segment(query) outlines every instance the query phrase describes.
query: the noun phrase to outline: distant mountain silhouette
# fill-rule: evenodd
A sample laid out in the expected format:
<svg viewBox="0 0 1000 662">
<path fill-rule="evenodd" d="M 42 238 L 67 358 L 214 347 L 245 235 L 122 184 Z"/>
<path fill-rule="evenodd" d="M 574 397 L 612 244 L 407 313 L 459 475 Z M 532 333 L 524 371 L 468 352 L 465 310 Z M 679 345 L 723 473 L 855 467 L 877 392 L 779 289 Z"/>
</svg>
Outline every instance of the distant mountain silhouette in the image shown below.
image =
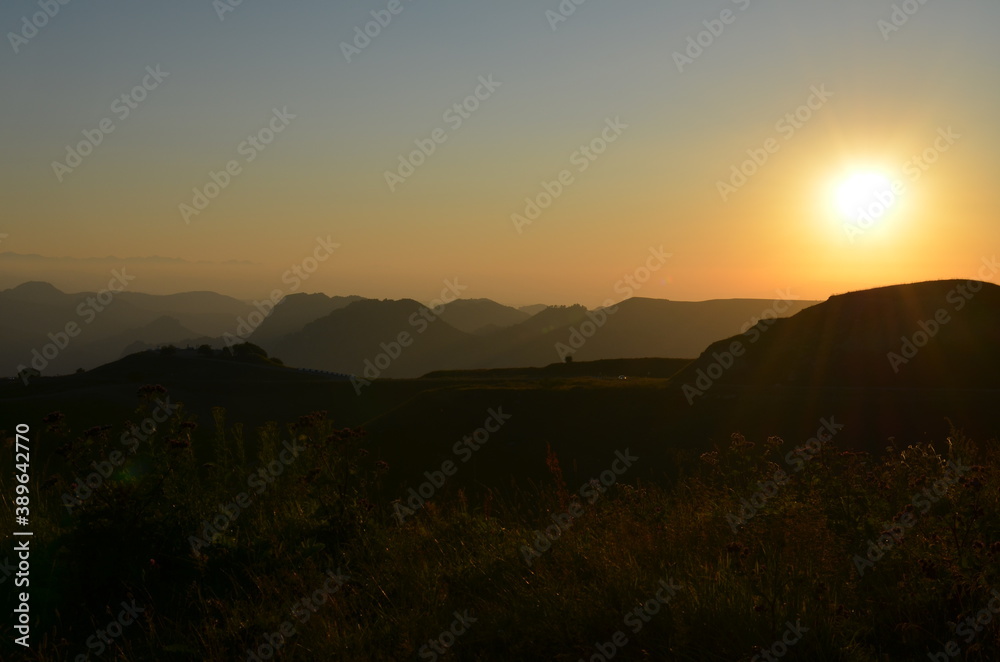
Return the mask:
<svg viewBox="0 0 1000 662">
<path fill-rule="evenodd" d="M 12 301 L 49 302 L 55 302 L 62 301 L 66 295 L 49 283 L 37 281 L 28 281 L 16 287 L 0 292 L 0 298 Z"/>
<path fill-rule="evenodd" d="M 517 309 L 530 315 L 535 315 L 543 310 L 549 306 L 545 304 L 534 304 L 532 305 L 522 306 Z"/>
<path fill-rule="evenodd" d="M 235 328 L 237 317 L 248 314 L 253 308 L 247 303 L 211 292 L 195 292 L 161 296 L 125 291 L 101 297 L 96 292 L 64 293 L 46 282 L 28 282 L 0 293 L 0 374 L 15 375 L 17 365 L 37 366 L 46 375 L 71 372 L 79 368 L 89 369 L 116 359 L 134 343 L 171 342 L 202 336 L 215 337 Z"/>
<path fill-rule="evenodd" d="M 304 326 L 352 303 L 361 300 L 361 296 L 335 296 L 331 297 L 321 293 L 314 294 L 294 293 L 283 298 L 251 335 L 250 341 L 261 346 L 281 337 L 301 330 Z"/>
<path fill-rule="evenodd" d="M 548 306 L 524 322 L 502 330 L 492 335 L 477 348 L 477 354 L 470 358 L 469 368 L 511 368 L 531 366 L 544 366 L 561 360 L 555 349 L 555 344 L 560 341 L 565 341 L 569 334 L 570 327 L 586 320 L 587 309 L 579 304 L 572 306 Z"/>
<path fill-rule="evenodd" d="M 380 360 L 384 367 L 371 368 L 368 373 L 384 377 L 413 377 L 438 368 L 444 369 L 463 367 L 463 358 L 468 356 L 477 338 L 459 331 L 440 318 L 435 318 L 425 306 L 414 300 L 375 300 L 363 299 L 352 303 L 308 324 L 299 331 L 276 339 L 256 343 L 288 365 L 328 370 L 364 376 L 369 360 L 374 366 L 382 354 L 390 361 Z M 410 346 L 394 349 L 401 333 L 408 334 Z"/>
<path fill-rule="evenodd" d="M 138 308 L 175 315 L 220 315 L 233 316 L 244 314 L 248 305 L 242 301 L 210 291 L 192 292 L 164 295 L 155 295 L 129 291 L 125 291 L 117 295 L 122 301 L 128 301 Z"/>
<path fill-rule="evenodd" d="M 771 301 L 750 299 L 700 302 L 678 302 L 653 299 L 634 298 L 622 302 L 606 311 L 601 309 L 589 312 L 582 306 L 549 306 L 525 322 L 494 334 L 470 367 L 483 368 L 502 368 L 546 365 L 570 356 L 576 361 L 594 361 L 603 359 L 656 357 L 669 358 L 689 358 L 697 356 L 714 339 L 736 332 L 773 306 Z M 784 314 L 791 314 L 815 303 L 810 301 L 787 301 Z"/>
<path fill-rule="evenodd" d="M 751 299 L 701 302 L 678 302 L 648 299 L 630 299 L 614 307 L 614 312 L 590 311 L 582 306 L 550 306 L 516 324 L 475 334 L 457 329 L 448 322 L 448 310 L 456 306 L 460 314 L 456 316 L 467 329 L 476 328 L 477 322 L 500 313 L 505 321 L 511 319 L 510 309 L 488 300 L 454 301 L 435 322 L 420 322 L 427 336 L 406 349 L 380 375 L 391 377 L 415 377 L 435 370 L 507 368 L 545 366 L 572 356 L 574 360 L 657 357 L 666 358 L 693 358 L 715 339 L 739 332 L 773 307 L 773 301 Z M 352 304 L 306 326 L 302 331 L 257 342 L 271 354 L 291 365 L 359 374 L 366 358 L 372 361 L 383 351 L 379 343 L 393 341 L 400 332 L 423 336 L 411 322 L 412 316 L 423 307 L 418 302 L 365 300 Z M 815 302 L 788 301 L 783 314 L 792 314 Z"/>
<path fill-rule="evenodd" d="M 926 388 L 997 388 L 996 366 L 1000 365 L 1000 286 L 975 281 L 946 280 L 885 287 L 837 295 L 790 318 L 758 325 L 744 334 L 716 342 L 673 380 L 700 390 L 709 383 L 730 386 L 786 386 L 794 388 L 843 387 Z M 746 353 L 726 366 L 734 342 Z"/>
<path fill-rule="evenodd" d="M 246 320 L 261 314 L 258 306 L 212 292 L 153 295 L 125 290 L 97 310 L 93 303 L 97 293 L 66 294 L 46 283 L 30 282 L 0 293 L 0 374 L 15 375 L 17 365 L 36 366 L 46 375 L 93 368 L 130 352 L 166 344 L 223 347 L 223 336 L 252 341 L 291 366 L 382 377 L 416 377 L 436 370 L 541 367 L 572 357 L 576 361 L 654 357 L 680 359 L 696 357 L 713 341 L 740 332 L 773 307 L 773 301 L 750 299 L 686 302 L 633 298 L 607 310 L 588 311 L 584 306 L 532 306 L 535 315 L 485 299 L 452 301 L 437 315 L 415 300 L 379 300 L 312 294 L 290 294 L 250 333 Z M 58 351 L 43 356 L 47 346 L 60 342 L 68 323 L 75 323 L 80 333 Z M 780 310 L 783 315 L 792 314 L 815 302 L 787 301 Z M 401 333 L 409 333 L 412 344 L 396 352 L 393 344 Z"/>
<path fill-rule="evenodd" d="M 489 299 L 459 299 L 447 305 L 441 315 L 441 319 L 460 331 L 473 334 L 484 334 L 493 332 L 527 320 L 531 315 L 526 312 L 500 304 Z"/>
<path fill-rule="evenodd" d="M 581 348 L 574 358 L 578 360 L 590 360 L 598 358 L 637 358 L 647 356 L 696 357 L 715 339 L 736 333 L 763 316 L 777 315 L 786 318 L 818 302 L 793 300 L 778 302 L 756 299 L 734 299 L 693 302 L 674 301 L 635 297 L 619 303 L 603 328 Z"/>
</svg>

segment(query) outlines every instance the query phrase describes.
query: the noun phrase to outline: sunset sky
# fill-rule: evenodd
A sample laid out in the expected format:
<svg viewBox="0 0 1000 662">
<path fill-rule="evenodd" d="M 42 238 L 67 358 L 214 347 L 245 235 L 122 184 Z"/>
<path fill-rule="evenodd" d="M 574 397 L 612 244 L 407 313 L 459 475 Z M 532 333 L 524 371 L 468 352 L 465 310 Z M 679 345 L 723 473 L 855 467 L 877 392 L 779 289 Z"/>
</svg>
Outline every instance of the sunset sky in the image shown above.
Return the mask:
<svg viewBox="0 0 1000 662">
<path fill-rule="evenodd" d="M 169 279 L 170 270 L 135 262 L 135 290 L 161 293 L 202 288 L 249 299 L 283 287 L 282 273 L 312 255 L 319 236 L 341 245 L 301 287 L 301 291 L 429 300 L 454 277 L 467 286 L 466 298 L 488 297 L 511 304 L 578 302 L 593 306 L 615 296 L 615 283 L 645 264 L 653 247 L 673 254 L 635 295 L 686 300 L 773 296 L 779 288 L 805 299 L 893 283 L 976 275 L 981 260 L 1000 252 L 1000 188 L 995 181 L 1000 144 L 999 5 L 993 0 L 908 2 L 716 0 L 709 2 L 587 0 L 563 21 L 558 0 L 370 0 L 363 2 L 198 1 L 101 3 L 73 0 L 29 28 L 39 0 L 7 0 L 0 9 L 4 205 L 0 227 L 0 251 L 62 258 L 163 256 L 191 262 Z M 66 274 L 46 278 L 68 292 L 100 287 L 105 263 L 68 264 Z M 865 229 L 836 206 L 851 197 L 871 209 L 893 184 L 892 203 Z M 233 160 L 230 182 L 196 216 L 182 211 Z M 529 224 L 514 220 L 564 171 L 563 191 Z M 435 149 L 403 182 L 386 183 L 419 142 Z M 0 257 L 0 289 L 42 277 Z M 86 132 L 102 139 L 72 170 L 65 166 Z M 763 162 L 743 184 L 732 172 L 755 155 Z M 282 129 L 260 150 L 246 140 L 266 128 Z M 851 178 L 882 189 L 844 190 Z M 594 141 L 603 152 L 590 158 L 577 151 Z M 368 23 L 373 39 L 354 41 Z"/>
</svg>

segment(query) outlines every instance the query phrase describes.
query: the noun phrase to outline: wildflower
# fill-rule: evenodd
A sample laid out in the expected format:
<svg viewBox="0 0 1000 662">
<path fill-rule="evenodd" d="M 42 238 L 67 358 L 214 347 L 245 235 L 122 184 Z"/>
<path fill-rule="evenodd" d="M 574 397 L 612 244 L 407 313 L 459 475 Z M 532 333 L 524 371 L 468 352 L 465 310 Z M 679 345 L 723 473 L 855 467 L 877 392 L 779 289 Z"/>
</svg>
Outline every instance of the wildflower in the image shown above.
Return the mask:
<svg viewBox="0 0 1000 662">
<path fill-rule="evenodd" d="M 749 441 L 739 432 L 735 432 L 731 434 L 731 446 L 734 448 L 741 448 L 752 449 L 755 445 L 754 443 Z"/>
</svg>

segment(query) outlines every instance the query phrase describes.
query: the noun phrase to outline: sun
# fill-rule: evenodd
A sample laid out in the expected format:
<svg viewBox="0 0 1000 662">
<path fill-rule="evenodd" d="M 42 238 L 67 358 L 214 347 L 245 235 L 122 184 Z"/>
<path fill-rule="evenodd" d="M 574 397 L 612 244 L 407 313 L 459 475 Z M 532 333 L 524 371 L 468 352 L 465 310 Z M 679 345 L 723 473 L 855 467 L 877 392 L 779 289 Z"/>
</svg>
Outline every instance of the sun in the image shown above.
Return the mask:
<svg viewBox="0 0 1000 662">
<path fill-rule="evenodd" d="M 895 206 L 898 199 L 897 190 L 892 179 L 881 170 L 858 170 L 849 174 L 835 186 L 833 197 L 835 207 L 844 220 L 849 222 L 871 224 L 877 221 L 886 214 Z"/>
</svg>

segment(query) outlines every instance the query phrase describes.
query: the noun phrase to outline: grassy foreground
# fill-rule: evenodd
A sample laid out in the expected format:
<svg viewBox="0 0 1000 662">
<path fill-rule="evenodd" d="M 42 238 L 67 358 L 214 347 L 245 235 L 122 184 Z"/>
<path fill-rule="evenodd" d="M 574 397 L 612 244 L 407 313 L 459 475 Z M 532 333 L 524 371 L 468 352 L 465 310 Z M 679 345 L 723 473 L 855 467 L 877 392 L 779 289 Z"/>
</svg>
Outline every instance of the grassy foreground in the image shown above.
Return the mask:
<svg viewBox="0 0 1000 662">
<path fill-rule="evenodd" d="M 566 485 L 555 453 L 546 456 L 551 483 L 473 498 L 443 482 L 426 503 L 391 501 L 398 487 L 381 485 L 386 468 L 359 430 L 339 428 L 321 412 L 248 433 L 217 409 L 213 423 L 197 425 L 178 407 L 149 434 L 106 425 L 81 432 L 56 411 L 32 438 L 31 648 L 17 646 L 10 616 L 2 624 L 4 659 L 54 660 L 588 660 L 1000 660 L 1000 475 L 996 442 L 975 442 L 956 432 L 932 446 L 890 441 L 882 457 L 850 452 L 847 435 L 818 439 L 798 451 L 776 437 L 749 441 L 736 432 L 730 445 L 701 455 L 672 486 L 631 482 L 626 460 L 610 458 L 607 470 L 583 485 Z M 0 527 L 15 530 L 10 448 L 0 472 Z M 135 425 L 156 416 L 161 387 L 142 387 Z M 8 575 L 4 594 L 16 593 Z"/>
</svg>

